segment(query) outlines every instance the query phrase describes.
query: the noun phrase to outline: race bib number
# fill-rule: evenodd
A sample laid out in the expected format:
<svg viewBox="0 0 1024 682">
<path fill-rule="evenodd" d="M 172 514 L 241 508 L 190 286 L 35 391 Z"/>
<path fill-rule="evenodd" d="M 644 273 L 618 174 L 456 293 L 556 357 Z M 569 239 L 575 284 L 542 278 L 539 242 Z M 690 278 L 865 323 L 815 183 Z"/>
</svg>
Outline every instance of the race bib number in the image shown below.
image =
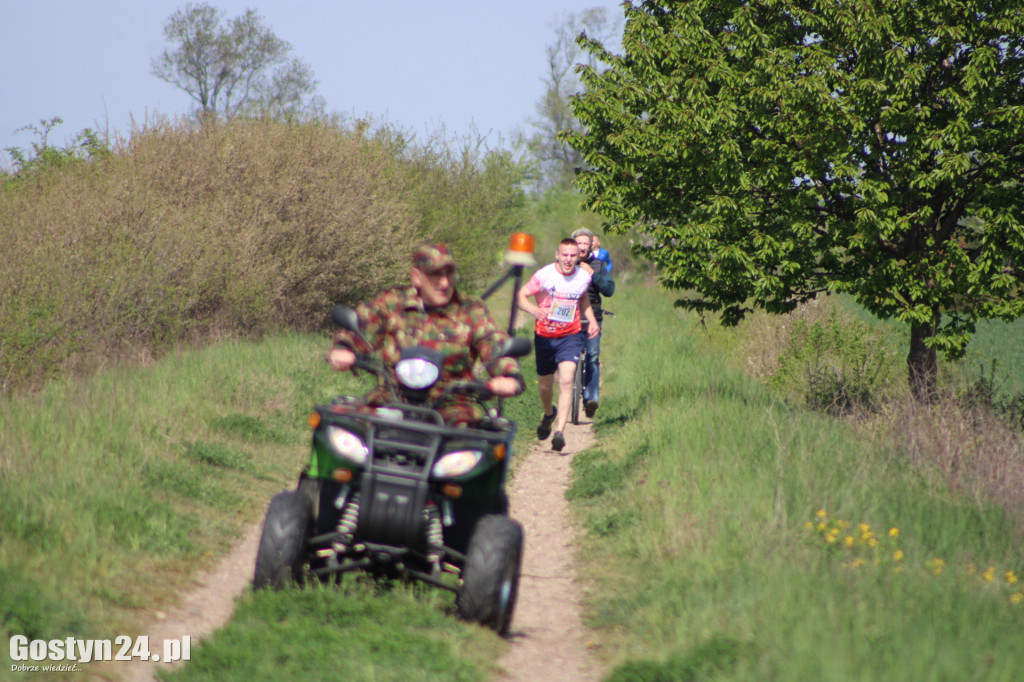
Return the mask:
<svg viewBox="0 0 1024 682">
<path fill-rule="evenodd" d="M 549 312 L 548 319 L 554 322 L 567 323 L 572 323 L 575 317 L 577 305 L 577 301 L 556 301 Z"/>
</svg>

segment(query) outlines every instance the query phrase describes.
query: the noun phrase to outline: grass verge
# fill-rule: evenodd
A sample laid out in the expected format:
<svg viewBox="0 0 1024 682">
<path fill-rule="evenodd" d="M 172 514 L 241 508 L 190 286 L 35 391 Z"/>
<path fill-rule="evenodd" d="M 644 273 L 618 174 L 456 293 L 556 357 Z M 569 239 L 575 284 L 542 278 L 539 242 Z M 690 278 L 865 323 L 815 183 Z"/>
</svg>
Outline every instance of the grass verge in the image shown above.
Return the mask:
<svg viewBox="0 0 1024 682">
<path fill-rule="evenodd" d="M 574 481 L 569 493 L 586 533 L 582 562 L 594 582 L 588 598 L 588 623 L 598 631 L 615 680 L 695 679 L 742 680 L 1016 679 L 1022 662 L 1014 634 L 1024 622 L 1024 596 L 1017 581 L 1021 561 L 1015 516 L 984 496 L 965 494 L 909 454 L 903 444 L 782 400 L 762 384 L 727 366 L 718 335 L 705 336 L 697 325 L 674 309 L 665 293 L 625 288 L 616 294 L 617 321 L 630 332 L 618 334 L 610 326 L 604 336 L 602 405 L 596 420 L 601 447 L 574 458 Z"/>
</svg>

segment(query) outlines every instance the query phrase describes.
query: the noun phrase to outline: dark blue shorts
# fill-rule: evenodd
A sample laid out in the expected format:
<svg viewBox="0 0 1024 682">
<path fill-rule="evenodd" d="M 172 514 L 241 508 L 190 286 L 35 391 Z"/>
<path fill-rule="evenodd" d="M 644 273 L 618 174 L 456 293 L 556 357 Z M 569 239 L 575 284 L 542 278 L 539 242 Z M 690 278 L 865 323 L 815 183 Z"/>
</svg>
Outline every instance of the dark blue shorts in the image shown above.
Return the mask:
<svg viewBox="0 0 1024 682">
<path fill-rule="evenodd" d="M 535 358 L 538 377 L 554 374 L 560 362 L 567 361 L 577 362 L 584 347 L 584 342 L 581 334 L 572 334 L 562 337 L 545 337 L 535 334 Z"/>
</svg>

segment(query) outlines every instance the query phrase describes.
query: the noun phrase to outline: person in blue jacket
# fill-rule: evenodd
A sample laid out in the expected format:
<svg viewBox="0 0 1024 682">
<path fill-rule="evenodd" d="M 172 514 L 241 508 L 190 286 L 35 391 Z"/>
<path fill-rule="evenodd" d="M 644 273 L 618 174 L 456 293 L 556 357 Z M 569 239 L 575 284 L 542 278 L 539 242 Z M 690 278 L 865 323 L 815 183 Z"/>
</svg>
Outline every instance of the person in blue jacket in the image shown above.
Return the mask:
<svg viewBox="0 0 1024 682">
<path fill-rule="evenodd" d="M 591 306 L 600 327 L 603 323 L 602 297 L 614 295 L 615 284 L 608 271 L 611 267 L 606 262 L 596 257 L 592 249 L 595 236 L 588 228 L 579 228 L 571 234 L 580 250 L 580 267 L 592 270 L 592 278 L 588 292 Z M 584 410 L 587 417 L 591 419 L 599 406 L 600 360 L 600 332 L 592 338 L 587 333 L 587 324 L 585 320 L 580 333 L 585 342 L 586 356 L 583 368 L 583 389 Z"/>
<path fill-rule="evenodd" d="M 592 236 L 592 251 L 593 257 L 604 262 L 606 272 L 611 273 L 613 266 L 612 260 L 608 251 L 600 246 L 600 239 L 598 235 L 594 234 Z"/>
</svg>

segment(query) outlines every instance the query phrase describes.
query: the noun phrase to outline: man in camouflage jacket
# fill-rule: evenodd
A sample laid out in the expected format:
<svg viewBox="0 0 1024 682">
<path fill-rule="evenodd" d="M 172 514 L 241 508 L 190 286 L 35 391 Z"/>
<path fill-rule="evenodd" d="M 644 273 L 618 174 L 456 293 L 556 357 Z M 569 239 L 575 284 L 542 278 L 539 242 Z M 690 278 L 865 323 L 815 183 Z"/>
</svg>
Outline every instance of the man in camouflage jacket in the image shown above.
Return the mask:
<svg viewBox="0 0 1024 682">
<path fill-rule="evenodd" d="M 347 330 L 337 331 L 326 361 L 336 370 L 348 370 L 353 366 L 356 353 L 377 353 L 394 378 L 394 368 L 404 348 L 418 344 L 438 351 L 446 357 L 440 378 L 428 393 L 428 402 L 437 399 L 448 385 L 457 381 L 474 379 L 475 362 L 481 362 L 490 376 L 486 386 L 498 397 L 510 397 L 521 394 L 525 387 L 516 359 L 496 357 L 509 335 L 496 325 L 482 301 L 464 298 L 457 292 L 454 279 L 455 263 L 447 247 L 442 244 L 422 246 L 414 252 L 410 278 L 411 286 L 391 289 L 356 307 L 360 329 L 369 346 Z M 481 408 L 466 396 L 454 395 L 440 410 L 447 423 L 474 423 L 484 416 Z M 383 386 L 378 386 L 369 396 L 370 404 L 387 402 L 389 393 Z"/>
</svg>

